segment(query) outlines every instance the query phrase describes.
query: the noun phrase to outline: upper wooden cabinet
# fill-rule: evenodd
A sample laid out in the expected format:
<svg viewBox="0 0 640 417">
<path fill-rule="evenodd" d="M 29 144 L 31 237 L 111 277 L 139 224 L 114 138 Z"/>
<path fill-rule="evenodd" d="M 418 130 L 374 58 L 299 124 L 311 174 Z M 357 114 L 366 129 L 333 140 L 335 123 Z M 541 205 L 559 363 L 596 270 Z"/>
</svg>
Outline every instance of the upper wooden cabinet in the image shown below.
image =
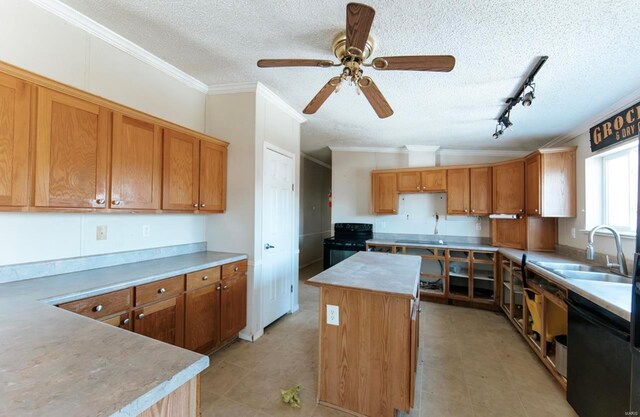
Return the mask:
<svg viewBox="0 0 640 417">
<path fill-rule="evenodd" d="M 465 168 L 461 168 L 459 169 L 449 169 L 447 175 L 447 213 L 455 215 L 460 214 L 465 215 L 469 214 L 470 194 L 469 169 Z"/>
<path fill-rule="evenodd" d="M 209 212 L 224 212 L 226 208 L 226 183 L 227 161 L 227 147 L 210 142 L 202 140 L 200 143 L 200 176 L 199 199 L 199 210 Z"/>
<path fill-rule="evenodd" d="M 469 168 L 470 188 L 470 214 L 475 216 L 492 214 L 492 169 L 489 165 L 484 167 Z"/>
<path fill-rule="evenodd" d="M 37 132 L 35 166 L 35 207 L 83 208 L 106 208 L 108 167 L 108 153 L 111 114 L 108 110 L 95 104 L 44 88 L 38 88 L 38 97 Z"/>
<path fill-rule="evenodd" d="M 526 165 L 526 213 L 532 216 L 555 217 L 576 217 L 576 173 L 575 148 L 558 148 L 556 149 L 543 149 L 527 157 L 525 161 Z"/>
<path fill-rule="evenodd" d="M 198 138 L 170 130 L 165 128 L 164 132 L 163 193 L 163 209 L 189 211 L 197 210 L 199 206 L 199 164 L 200 142 Z"/>
<path fill-rule="evenodd" d="M 113 119 L 111 189 L 110 208 L 115 209 L 160 209 L 161 202 L 162 160 L 162 139 L 160 127 L 152 123 L 141 121 L 120 113 L 114 113 Z"/>
<path fill-rule="evenodd" d="M 447 171 L 443 169 L 437 169 L 439 170 L 409 171 L 398 171 L 397 174 L 398 192 L 403 193 L 430 192 L 442 192 L 446 191 L 447 183 L 446 179 Z"/>
<path fill-rule="evenodd" d="M 519 160 L 500 164 L 493 166 L 493 213 L 502 214 L 523 214 L 525 210 L 525 165 L 523 160 Z"/>
<path fill-rule="evenodd" d="M 372 208 L 374 213 L 379 214 L 393 214 L 397 213 L 398 193 L 397 176 L 395 172 L 388 172 L 384 173 L 372 173 L 371 181 L 372 183 Z"/>
<path fill-rule="evenodd" d="M 28 186 L 31 96 L 32 88 L 30 84 L 8 75 L 0 74 L 0 206 L 17 207 L 25 207 L 28 203 L 29 190 Z"/>
</svg>

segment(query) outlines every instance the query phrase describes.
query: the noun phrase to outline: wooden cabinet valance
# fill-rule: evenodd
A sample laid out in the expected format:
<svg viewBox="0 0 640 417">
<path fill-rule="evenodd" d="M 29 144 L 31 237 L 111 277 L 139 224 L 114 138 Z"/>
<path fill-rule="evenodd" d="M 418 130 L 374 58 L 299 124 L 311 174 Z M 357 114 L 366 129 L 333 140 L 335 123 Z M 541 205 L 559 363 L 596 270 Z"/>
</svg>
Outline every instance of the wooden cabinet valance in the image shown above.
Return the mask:
<svg viewBox="0 0 640 417">
<path fill-rule="evenodd" d="M 228 143 L 176 125 L 0 62 L 0 180 L 0 211 L 35 211 L 153 211 L 224 212 L 226 208 L 226 164 Z M 33 171 L 33 182 L 28 179 Z"/>
</svg>

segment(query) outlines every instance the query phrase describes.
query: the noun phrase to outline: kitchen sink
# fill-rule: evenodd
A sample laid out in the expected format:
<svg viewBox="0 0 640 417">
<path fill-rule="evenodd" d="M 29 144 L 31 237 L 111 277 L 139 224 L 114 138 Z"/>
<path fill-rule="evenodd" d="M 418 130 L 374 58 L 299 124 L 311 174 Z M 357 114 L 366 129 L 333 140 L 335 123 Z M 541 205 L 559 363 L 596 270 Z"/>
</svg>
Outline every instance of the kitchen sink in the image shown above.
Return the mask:
<svg viewBox="0 0 640 417">
<path fill-rule="evenodd" d="M 566 271 L 576 271 L 599 272 L 605 272 L 606 270 L 602 267 L 577 263 L 551 262 L 533 262 L 537 265 L 546 269 L 554 270 L 555 271 L 559 270 Z"/>
<path fill-rule="evenodd" d="M 618 283 L 631 284 L 633 279 L 615 274 L 604 272 L 599 272 L 579 270 L 567 270 L 557 269 L 553 271 L 568 279 L 595 281 Z"/>
</svg>

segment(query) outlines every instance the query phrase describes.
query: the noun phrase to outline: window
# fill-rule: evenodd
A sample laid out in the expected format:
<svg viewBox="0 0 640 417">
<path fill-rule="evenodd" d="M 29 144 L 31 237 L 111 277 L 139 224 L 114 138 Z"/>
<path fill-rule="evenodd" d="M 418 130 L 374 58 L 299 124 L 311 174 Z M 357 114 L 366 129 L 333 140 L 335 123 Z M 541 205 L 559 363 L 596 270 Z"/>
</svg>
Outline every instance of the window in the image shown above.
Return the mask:
<svg viewBox="0 0 640 417">
<path fill-rule="evenodd" d="M 634 139 L 631 143 L 626 144 L 604 153 L 590 158 L 587 164 L 587 172 L 591 181 L 587 180 L 587 206 L 592 214 L 587 216 L 587 226 L 592 227 L 598 224 L 606 224 L 616 228 L 619 232 L 635 233 L 637 225 L 638 179 L 638 141 Z M 600 177 L 601 181 L 596 178 Z"/>
</svg>

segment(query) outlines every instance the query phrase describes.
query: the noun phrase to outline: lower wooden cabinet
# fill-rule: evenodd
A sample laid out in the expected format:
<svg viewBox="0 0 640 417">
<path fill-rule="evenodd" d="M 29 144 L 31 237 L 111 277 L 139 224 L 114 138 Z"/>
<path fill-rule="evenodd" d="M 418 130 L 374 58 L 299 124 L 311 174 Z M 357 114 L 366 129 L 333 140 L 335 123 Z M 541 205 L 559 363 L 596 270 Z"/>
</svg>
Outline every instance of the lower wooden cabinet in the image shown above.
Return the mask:
<svg viewBox="0 0 640 417">
<path fill-rule="evenodd" d="M 186 311 L 185 316 L 186 320 L 185 339 L 185 348 L 202 353 L 209 351 L 220 343 L 220 326 L 221 322 L 220 309 L 220 304 L 221 282 L 191 291 L 186 294 Z"/>
<path fill-rule="evenodd" d="M 221 339 L 224 340 L 228 339 L 236 334 L 246 326 L 246 300 L 247 286 L 246 275 L 242 274 L 222 281 L 221 300 Z"/>
<path fill-rule="evenodd" d="M 60 308 L 92 318 L 107 324 L 138 333 L 158 340 L 201 353 L 207 353 L 234 339 L 246 325 L 247 293 L 247 261 L 243 260 L 161 280 L 121 290 L 58 305 Z"/>
<path fill-rule="evenodd" d="M 184 344 L 184 294 L 180 296 L 154 303 L 138 309 L 134 310 L 134 332 L 171 344 L 182 347 Z"/>
</svg>

